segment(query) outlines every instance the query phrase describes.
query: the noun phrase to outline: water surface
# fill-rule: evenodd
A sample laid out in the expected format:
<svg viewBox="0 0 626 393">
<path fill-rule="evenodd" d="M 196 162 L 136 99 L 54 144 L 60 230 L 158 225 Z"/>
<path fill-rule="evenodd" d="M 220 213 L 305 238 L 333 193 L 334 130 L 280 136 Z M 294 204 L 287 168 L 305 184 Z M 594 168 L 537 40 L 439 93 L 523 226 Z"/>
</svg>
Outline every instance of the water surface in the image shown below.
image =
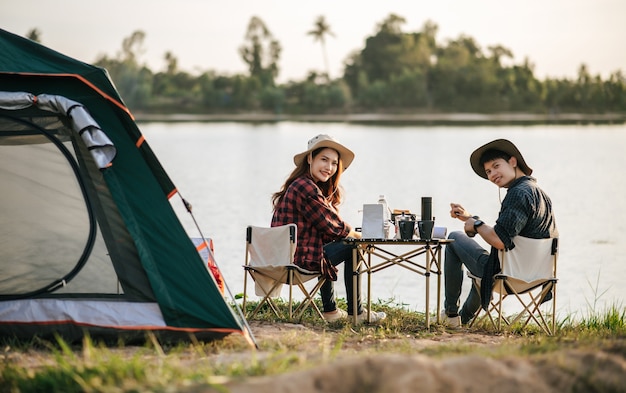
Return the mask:
<svg viewBox="0 0 626 393">
<path fill-rule="evenodd" d="M 260 124 L 240 123 L 142 123 L 139 127 L 184 198 L 192 204 L 194 215 L 204 234 L 214 240 L 216 258 L 232 293 L 242 293 L 246 225 L 268 226 L 271 218 L 270 195 L 277 191 L 293 168 L 293 156 L 306 149 L 306 140 L 320 133 L 333 135 L 352 149 L 357 157 L 342 178 L 346 199 L 341 211 L 344 218 L 355 226 L 361 226 L 360 210 L 364 203 L 376 203 L 380 194 L 385 194 L 391 208 L 406 209 L 419 213 L 421 196 L 431 196 L 437 225 L 453 230 L 462 230 L 462 223 L 449 217 L 449 202 L 458 202 L 490 224 L 496 219 L 500 202 L 506 192 L 474 174 L 469 164 L 469 156 L 476 147 L 496 138 L 511 139 L 522 152 L 539 184 L 552 198 L 560 234 L 560 257 L 558 267 L 558 312 L 561 317 L 569 314 L 586 315 L 593 309 L 601 311 L 608 305 L 623 305 L 626 293 L 622 280 L 626 275 L 626 211 L 623 206 L 626 193 L 626 125 L 546 125 L 524 126 L 377 126 L 343 123 L 310 123 L 288 122 Z M 373 276 L 373 299 L 392 300 L 415 310 L 424 310 L 424 280 L 399 269 L 389 269 Z M 173 202 L 191 236 L 198 234 L 193 223 L 176 196 Z M 337 286 L 338 296 L 345 297 L 341 276 Z M 471 284 L 465 280 L 463 299 Z"/>
</svg>

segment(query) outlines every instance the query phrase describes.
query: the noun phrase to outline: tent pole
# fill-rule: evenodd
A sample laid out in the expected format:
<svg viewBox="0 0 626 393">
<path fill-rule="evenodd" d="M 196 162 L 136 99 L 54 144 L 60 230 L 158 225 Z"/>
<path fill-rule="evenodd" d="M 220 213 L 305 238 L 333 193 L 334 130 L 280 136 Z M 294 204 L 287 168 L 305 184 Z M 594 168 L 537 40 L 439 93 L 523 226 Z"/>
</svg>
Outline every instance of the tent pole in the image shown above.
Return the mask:
<svg viewBox="0 0 626 393">
<path fill-rule="evenodd" d="M 225 279 L 223 279 L 224 285 L 227 292 L 237 311 L 237 313 L 241 323 L 243 324 L 249 335 L 256 349 L 259 349 L 258 344 L 248 323 L 239 305 L 236 301 L 230 289 L 228 284 Z M 198 224 L 192 211 L 192 207 L 182 196 L 178 190 L 178 193 L 186 209 L 189 213 L 203 241 L 208 242 L 204 235 Z M 209 246 L 206 251 L 211 254 L 211 258 L 214 262 L 221 275 L 221 269 L 220 269 L 216 260 L 212 255 L 212 251 Z"/>
</svg>

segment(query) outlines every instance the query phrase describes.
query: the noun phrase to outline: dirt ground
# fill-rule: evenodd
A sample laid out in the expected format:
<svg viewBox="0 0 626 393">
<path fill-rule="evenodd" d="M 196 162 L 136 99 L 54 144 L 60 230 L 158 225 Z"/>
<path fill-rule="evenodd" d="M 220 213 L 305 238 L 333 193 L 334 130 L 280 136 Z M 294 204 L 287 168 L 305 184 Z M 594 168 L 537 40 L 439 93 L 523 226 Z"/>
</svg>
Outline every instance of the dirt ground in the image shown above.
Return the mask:
<svg viewBox="0 0 626 393">
<path fill-rule="evenodd" d="M 277 375 L 241 378 L 216 378 L 213 385 L 193 385 L 175 389 L 183 393 L 312 393 L 323 392 L 346 393 L 397 393 L 422 392 L 426 393 L 489 392 L 537 393 L 552 392 L 626 392 L 626 337 L 616 338 L 593 345 L 578 345 L 575 339 L 567 341 L 556 339 L 525 350 L 529 341 L 513 335 L 465 330 L 449 330 L 435 326 L 431 332 L 421 332 L 400 337 L 371 327 L 359 327 L 357 332 L 348 327 L 327 329 L 296 324 L 250 321 L 250 326 L 259 349 L 255 350 L 248 347 L 241 336 L 231 335 L 213 353 L 177 355 L 176 361 L 183 367 L 197 368 L 202 364 L 209 364 L 214 367 L 245 362 L 255 362 Z M 35 352 L 26 353 L 10 351 L 0 356 L 31 368 L 54 362 L 54 357 Z M 111 350 L 118 355 L 135 356 L 138 348 L 127 347 Z M 281 364 L 295 364 L 300 371 L 280 372 Z M 146 354 L 146 361 L 166 358 L 167 354 Z"/>
<path fill-rule="evenodd" d="M 506 350 L 522 344 L 521 338 L 504 334 L 478 333 L 465 330 L 449 331 L 442 329 L 429 334 L 392 339 L 377 337 L 374 328 L 371 336 L 359 334 L 357 339 L 350 338 L 350 333 L 316 329 L 294 324 L 251 322 L 251 329 L 261 349 L 254 356 L 271 358 L 273 351 L 287 351 L 306 358 L 308 364 L 314 365 L 301 371 L 227 382 L 218 391 L 208 387 L 194 387 L 188 392 L 276 393 L 351 392 L 391 392 L 395 393 L 414 392 L 530 392 L 534 393 L 553 392 L 626 392 L 626 363 L 623 340 L 615 350 L 608 348 L 581 348 L 563 344 L 563 349 L 522 356 L 508 355 Z"/>
</svg>

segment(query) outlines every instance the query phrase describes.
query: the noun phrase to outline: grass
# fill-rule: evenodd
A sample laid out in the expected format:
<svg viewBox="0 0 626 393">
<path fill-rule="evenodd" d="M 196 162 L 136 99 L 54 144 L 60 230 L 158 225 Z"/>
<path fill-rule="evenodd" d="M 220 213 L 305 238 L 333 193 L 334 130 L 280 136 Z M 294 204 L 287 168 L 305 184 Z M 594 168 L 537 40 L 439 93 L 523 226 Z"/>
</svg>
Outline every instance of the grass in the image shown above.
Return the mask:
<svg viewBox="0 0 626 393">
<path fill-rule="evenodd" d="M 224 381 L 254 376 L 273 375 L 309 368 L 349 354 L 420 354 L 440 358 L 472 353 L 492 357 L 517 356 L 524 357 L 576 348 L 588 348 L 626 357 L 626 308 L 616 304 L 602 312 L 591 311 L 577 323 L 571 316 L 559 321 L 555 335 L 548 337 L 533 327 L 501 333 L 492 332 L 485 327 L 477 327 L 471 331 L 499 340 L 498 344 L 478 346 L 464 340 L 436 345 L 420 346 L 421 339 L 438 340 L 456 333 L 436 324 L 429 330 L 425 328 L 424 314 L 412 312 L 392 301 L 379 302 L 372 305 L 375 311 L 385 311 L 389 317 L 379 325 L 365 325 L 353 326 L 348 322 L 340 321 L 327 324 L 309 310 L 299 322 L 275 317 L 269 309 L 263 307 L 253 323 L 275 326 L 277 322 L 302 324 L 306 329 L 289 329 L 276 336 L 258 341 L 259 351 L 253 351 L 241 337 L 231 336 L 215 342 L 189 342 L 165 345 L 159 343 L 156 337 L 148 335 L 143 346 L 125 347 L 123 343 L 110 348 L 87 337 L 79 345 L 70 345 L 59 339 L 53 342 L 37 340 L 18 342 L 5 338 L 1 340 L 3 347 L 0 366 L 0 392 L 159 392 L 170 392 L 197 385 L 210 386 L 219 392 Z M 285 312 L 286 305 L 279 302 L 279 308 Z M 257 304 L 249 303 L 247 309 L 251 309 Z"/>
</svg>

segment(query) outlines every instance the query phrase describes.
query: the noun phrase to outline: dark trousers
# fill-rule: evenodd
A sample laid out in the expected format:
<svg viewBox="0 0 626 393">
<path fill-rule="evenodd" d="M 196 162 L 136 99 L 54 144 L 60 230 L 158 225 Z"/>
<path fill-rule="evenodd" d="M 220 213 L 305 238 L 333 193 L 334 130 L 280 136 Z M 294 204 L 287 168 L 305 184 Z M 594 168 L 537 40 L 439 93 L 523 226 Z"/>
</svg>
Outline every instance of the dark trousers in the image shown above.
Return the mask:
<svg viewBox="0 0 626 393">
<path fill-rule="evenodd" d="M 481 278 L 485 267 L 489 258 L 489 252 L 480 246 L 474 239 L 470 238 L 463 232 L 456 231 L 449 234 L 449 239 L 454 239 L 454 242 L 448 244 L 445 250 L 444 273 L 444 280 L 445 294 L 444 307 L 447 314 L 460 314 L 462 323 L 468 323 L 481 306 L 481 300 L 479 292 L 472 286 L 468 297 L 459 311 L 459 303 L 464 275 L 464 267 L 468 269 L 471 273 Z"/>
<path fill-rule="evenodd" d="M 324 245 L 324 254 L 326 258 L 334 267 L 344 262 L 344 282 L 346 290 L 346 299 L 348 307 L 348 314 L 353 316 L 353 262 L 352 260 L 354 247 L 340 240 Z M 320 289 L 320 293 L 322 300 L 324 312 L 330 312 L 337 309 L 333 281 L 327 280 Z M 357 278 L 357 315 L 363 312 L 361 301 L 361 278 L 359 274 Z"/>
</svg>

